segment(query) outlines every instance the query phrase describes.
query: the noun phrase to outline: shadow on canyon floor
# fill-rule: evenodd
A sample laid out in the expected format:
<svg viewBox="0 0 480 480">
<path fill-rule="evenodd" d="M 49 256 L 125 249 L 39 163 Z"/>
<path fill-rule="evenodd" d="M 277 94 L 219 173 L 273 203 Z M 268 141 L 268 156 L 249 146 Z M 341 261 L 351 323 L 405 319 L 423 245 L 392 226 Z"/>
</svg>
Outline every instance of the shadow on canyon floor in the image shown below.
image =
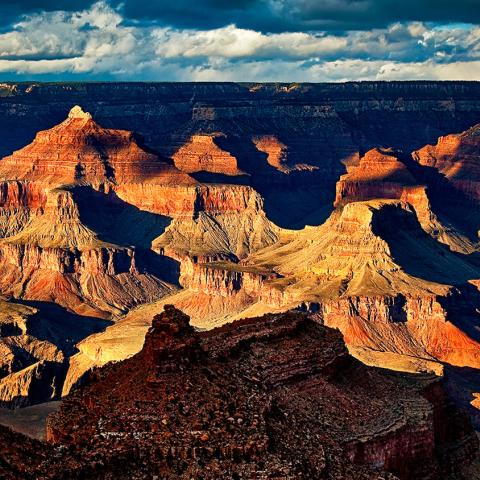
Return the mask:
<svg viewBox="0 0 480 480">
<path fill-rule="evenodd" d="M 180 285 L 179 281 L 180 275 L 180 262 L 168 256 L 157 253 L 149 249 L 137 249 L 136 264 L 137 270 L 141 273 L 147 273 L 155 276 L 171 284 L 179 287 Z"/>
<path fill-rule="evenodd" d="M 477 254 L 468 255 L 454 252 L 446 245 L 439 242 L 426 233 L 422 228 L 415 214 L 402 209 L 395 205 L 387 205 L 374 216 L 372 223 L 372 231 L 387 242 L 394 260 L 403 268 L 405 272 L 415 277 L 433 282 L 454 285 L 462 285 L 473 279 L 480 277 L 480 268 L 476 265 Z"/>
<path fill-rule="evenodd" d="M 473 406 L 471 402 L 476 399 L 480 399 L 480 370 L 468 367 L 456 367 L 449 365 L 444 365 L 444 379 L 448 394 L 457 405 L 462 409 L 467 412 L 476 430 L 480 432 L 480 411 L 478 407 Z"/>
<path fill-rule="evenodd" d="M 252 136 L 244 137 L 219 137 L 217 141 L 220 147 L 227 151 L 237 159 L 239 168 L 249 175 L 250 185 L 264 198 L 264 209 L 268 218 L 277 225 L 283 228 L 294 229 L 301 229 L 308 225 L 320 225 L 326 220 L 333 209 L 336 183 L 340 175 L 345 172 L 345 168 L 341 163 L 330 159 L 329 163 L 337 166 L 327 173 L 314 165 L 306 169 L 283 171 L 269 164 L 267 160 L 268 156 L 265 152 L 258 150 L 252 140 Z M 298 152 L 291 155 L 302 158 Z M 304 160 L 304 164 L 308 164 L 308 160 Z M 287 167 L 294 167 L 290 163 Z"/>
<path fill-rule="evenodd" d="M 407 167 L 417 180 L 427 185 L 432 210 L 441 217 L 445 217 L 456 229 L 466 235 L 471 241 L 476 242 L 479 240 L 478 233 L 480 229 L 480 214 L 477 203 L 455 187 L 445 175 L 440 172 L 435 168 L 421 165 L 410 156 L 405 154 L 400 156 L 400 159 Z"/>
<path fill-rule="evenodd" d="M 46 435 L 46 422 L 48 415 L 59 410 L 61 401 L 50 401 L 45 403 L 29 406 L 24 408 L 16 409 L 0 408 L 0 425 L 8 427 L 20 433 L 39 440 L 44 440 Z"/>
<path fill-rule="evenodd" d="M 143 248 L 150 248 L 153 240 L 162 234 L 171 222 L 171 218 L 143 210 L 120 199 L 115 192 L 104 193 L 97 191 L 90 187 L 73 187 L 72 192 L 79 209 L 81 221 L 88 227 L 98 233 L 101 240 L 123 246 L 133 246 Z"/>
<path fill-rule="evenodd" d="M 80 315 L 70 312 L 65 308 L 52 302 L 16 299 L 15 302 L 33 307 L 39 310 L 38 314 L 33 315 L 27 326 L 27 330 L 28 334 L 40 340 L 46 340 L 52 343 L 62 350 L 67 355 L 71 355 L 77 351 L 75 345 L 80 341 L 92 334 L 100 332 L 114 322 L 107 320 L 94 317 Z"/>
</svg>

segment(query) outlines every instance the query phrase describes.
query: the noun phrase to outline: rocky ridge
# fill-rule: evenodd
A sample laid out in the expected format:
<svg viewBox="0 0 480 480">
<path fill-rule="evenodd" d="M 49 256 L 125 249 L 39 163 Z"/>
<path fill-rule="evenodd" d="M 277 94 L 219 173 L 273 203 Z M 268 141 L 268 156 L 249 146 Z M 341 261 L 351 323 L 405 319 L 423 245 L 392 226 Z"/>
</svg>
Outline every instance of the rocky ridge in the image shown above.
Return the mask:
<svg viewBox="0 0 480 480">
<path fill-rule="evenodd" d="M 189 318 L 172 306 L 166 306 L 165 311 L 153 320 L 142 351 L 128 360 L 94 371 L 87 383 L 64 400 L 59 411 L 49 417 L 47 428 L 48 446 L 37 444 L 30 461 L 24 464 L 18 455 L 1 454 L 4 478 L 29 478 L 40 475 L 44 478 L 150 478 L 155 475 L 164 478 L 246 478 L 281 478 L 412 479 L 431 479 L 461 474 L 461 468 L 467 467 L 475 455 L 479 443 L 467 420 L 449 403 L 437 379 L 431 376 L 416 377 L 394 374 L 364 366 L 350 356 L 338 332 L 318 324 L 299 313 L 287 313 L 242 321 L 200 334 L 189 325 Z M 31 449 L 31 442 L 17 438 L 16 443 Z M 0 429 L 0 437 L 5 440 L 10 433 Z"/>
</svg>

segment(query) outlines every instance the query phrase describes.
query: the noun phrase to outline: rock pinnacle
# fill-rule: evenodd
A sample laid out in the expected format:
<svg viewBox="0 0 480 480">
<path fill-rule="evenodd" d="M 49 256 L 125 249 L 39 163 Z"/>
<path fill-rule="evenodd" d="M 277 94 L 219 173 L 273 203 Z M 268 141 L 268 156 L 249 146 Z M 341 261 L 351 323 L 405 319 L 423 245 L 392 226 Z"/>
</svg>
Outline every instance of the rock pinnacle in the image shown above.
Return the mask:
<svg viewBox="0 0 480 480">
<path fill-rule="evenodd" d="M 70 111 L 68 115 L 68 118 L 73 119 L 83 119 L 87 120 L 92 118 L 91 114 L 87 112 L 84 112 L 82 108 L 80 106 L 76 105 Z"/>
</svg>

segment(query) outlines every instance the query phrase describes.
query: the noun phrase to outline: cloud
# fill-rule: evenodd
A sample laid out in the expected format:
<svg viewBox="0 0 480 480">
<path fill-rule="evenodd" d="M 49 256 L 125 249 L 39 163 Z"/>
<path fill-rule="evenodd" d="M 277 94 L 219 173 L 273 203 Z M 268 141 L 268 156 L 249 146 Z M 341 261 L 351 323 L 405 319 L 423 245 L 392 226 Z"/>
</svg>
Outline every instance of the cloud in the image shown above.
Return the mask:
<svg viewBox="0 0 480 480">
<path fill-rule="evenodd" d="M 473 25 L 445 25 L 414 21 L 393 23 L 384 28 L 342 31 L 291 31 L 268 33 L 234 24 L 203 30 L 131 22 L 122 8 L 100 1 L 86 8 L 73 11 L 47 11 L 27 15 L 0 36 L 0 71 L 6 79 L 45 77 L 49 79 L 191 80 L 274 81 L 324 81 L 392 79 L 480 79 L 480 27 Z M 349 7 L 360 12 L 370 0 L 324 0 L 321 8 L 342 11 Z M 218 10 L 247 9 L 256 4 L 258 0 L 244 0 L 233 2 L 222 0 L 209 0 L 209 4 L 217 4 Z M 275 8 L 280 11 L 292 0 L 276 0 Z M 296 5 L 309 2 L 301 0 Z"/>
<path fill-rule="evenodd" d="M 480 23 L 480 11 L 477 0 L 398 0 L 174 0 L 109 0 L 114 8 L 122 5 L 125 17 L 128 21 L 153 22 L 158 25 L 181 29 L 208 30 L 234 24 L 241 28 L 264 32 L 323 31 L 367 30 L 373 28 L 384 28 L 392 23 L 416 21 L 444 23 Z M 18 0 L 14 2 L 0 2 L 0 28 L 9 24 L 20 15 L 58 10 L 69 11 L 87 10 L 93 4 L 92 0 Z"/>
<path fill-rule="evenodd" d="M 480 23 L 480 11 L 477 0 L 408 0 L 218 0 L 177 0 L 173 2 L 169 0 L 124 0 L 125 10 L 127 18 L 150 20 L 176 28 L 213 29 L 233 23 L 242 28 L 266 32 L 305 31 L 324 31 L 365 30 L 373 28 L 384 28 L 392 23 L 400 21 L 416 21 L 450 23 L 456 22 L 469 23 Z"/>
<path fill-rule="evenodd" d="M 204 57 L 230 58 L 232 59 L 254 57 L 258 59 L 280 58 L 308 58 L 314 56 L 320 56 L 334 52 L 338 52 L 347 47 L 348 42 L 346 38 L 324 35 L 314 35 L 298 32 L 275 34 L 266 35 L 252 30 L 240 29 L 233 25 L 222 28 L 206 31 L 159 29 L 153 30 L 152 35 L 157 44 L 156 53 L 166 58 L 179 57 L 187 58 Z"/>
<path fill-rule="evenodd" d="M 246 80 L 251 78 L 255 81 L 262 82 L 280 81 L 289 82 L 336 82 L 376 80 L 380 81 L 407 80 L 415 79 L 422 80 L 480 80 L 480 61 L 472 62 L 457 62 L 449 64 L 436 64 L 432 62 L 412 63 L 354 60 L 342 60 L 317 63 L 308 65 L 302 62 L 269 61 L 260 63 L 256 62 L 248 62 L 243 64 L 231 65 L 218 64 L 206 66 L 190 67 L 178 80 L 211 81 L 237 81 L 247 69 L 250 75 Z"/>
</svg>

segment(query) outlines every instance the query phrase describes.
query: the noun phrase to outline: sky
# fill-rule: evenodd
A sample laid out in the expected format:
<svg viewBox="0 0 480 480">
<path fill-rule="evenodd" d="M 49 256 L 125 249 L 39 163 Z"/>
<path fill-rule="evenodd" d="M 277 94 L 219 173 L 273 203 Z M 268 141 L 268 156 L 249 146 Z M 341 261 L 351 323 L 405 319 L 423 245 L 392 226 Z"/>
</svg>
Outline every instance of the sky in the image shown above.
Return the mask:
<svg viewBox="0 0 480 480">
<path fill-rule="evenodd" d="M 236 81 L 318 82 L 364 80 L 480 80 L 480 0 L 122 0 L 18 0 L 14 2 L 0 0 L 0 81 L 42 80 L 47 81 Z"/>
</svg>

